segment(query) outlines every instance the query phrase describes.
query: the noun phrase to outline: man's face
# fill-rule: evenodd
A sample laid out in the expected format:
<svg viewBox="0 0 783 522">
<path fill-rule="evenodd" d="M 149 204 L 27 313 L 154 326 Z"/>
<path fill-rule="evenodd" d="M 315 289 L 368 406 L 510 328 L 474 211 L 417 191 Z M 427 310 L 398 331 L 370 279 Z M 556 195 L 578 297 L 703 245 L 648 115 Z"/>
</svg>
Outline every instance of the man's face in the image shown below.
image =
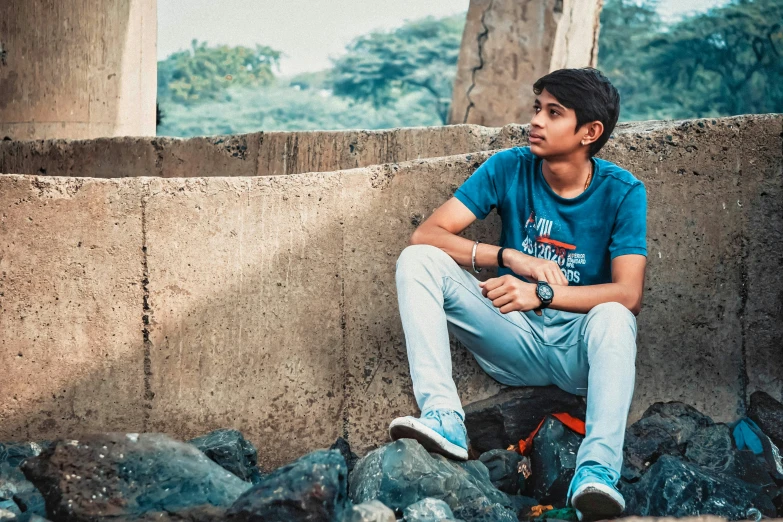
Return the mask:
<svg viewBox="0 0 783 522">
<path fill-rule="evenodd" d="M 575 111 L 565 107 L 552 95 L 545 88 L 534 102 L 533 114 L 530 124 L 530 144 L 531 152 L 543 158 L 572 154 L 579 149 L 586 130 L 582 129 L 575 133 L 577 119 Z"/>
</svg>

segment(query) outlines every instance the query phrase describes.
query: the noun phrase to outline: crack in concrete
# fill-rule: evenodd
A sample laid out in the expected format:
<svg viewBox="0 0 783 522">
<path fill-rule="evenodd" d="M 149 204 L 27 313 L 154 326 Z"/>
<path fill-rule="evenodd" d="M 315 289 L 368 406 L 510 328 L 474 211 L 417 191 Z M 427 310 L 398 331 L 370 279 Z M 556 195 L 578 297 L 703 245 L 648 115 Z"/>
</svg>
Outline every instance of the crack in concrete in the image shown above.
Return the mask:
<svg viewBox="0 0 783 522">
<path fill-rule="evenodd" d="M 143 357 L 144 388 L 143 405 L 144 410 L 143 415 L 143 431 L 147 431 L 154 394 L 151 389 L 151 355 L 152 343 L 150 339 L 150 317 L 152 313 L 149 301 L 149 276 L 147 242 L 147 234 L 146 211 L 147 201 L 150 195 L 149 181 L 143 184 L 144 190 L 141 200 L 142 256 L 142 289 L 143 293 L 142 310 L 142 327 L 144 352 Z"/>
<path fill-rule="evenodd" d="M 485 43 L 488 38 L 489 29 L 485 22 L 486 15 L 492 8 L 494 0 L 490 0 L 489 4 L 482 14 L 481 19 L 481 23 L 483 30 L 477 37 L 479 65 L 471 70 L 471 84 L 466 93 L 466 97 L 468 101 L 468 105 L 466 108 L 465 115 L 462 123 L 468 123 L 468 119 L 470 111 L 475 105 L 470 96 L 476 84 L 476 72 L 484 68 L 483 48 Z"/>
<path fill-rule="evenodd" d="M 346 214 L 344 209 L 346 205 L 340 205 L 340 217 L 339 222 L 342 235 L 342 247 L 340 250 L 340 298 L 339 302 L 341 337 L 341 361 L 343 369 L 343 395 L 341 407 L 342 423 L 342 436 L 350 445 L 349 432 L 349 426 L 348 401 L 349 391 L 348 387 L 349 373 L 349 364 L 347 342 L 346 313 L 345 300 L 345 277 L 346 271 L 345 252 L 346 248 L 345 239 L 345 224 Z M 341 200 L 344 196 L 343 174 L 340 174 L 340 188 Z"/>
</svg>

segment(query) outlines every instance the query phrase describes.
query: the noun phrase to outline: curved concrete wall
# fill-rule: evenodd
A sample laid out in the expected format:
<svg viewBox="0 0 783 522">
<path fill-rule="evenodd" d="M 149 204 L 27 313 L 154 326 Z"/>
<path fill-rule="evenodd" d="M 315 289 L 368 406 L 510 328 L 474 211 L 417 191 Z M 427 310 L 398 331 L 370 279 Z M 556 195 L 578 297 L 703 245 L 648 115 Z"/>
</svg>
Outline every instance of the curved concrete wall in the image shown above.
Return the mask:
<svg viewBox="0 0 783 522">
<path fill-rule="evenodd" d="M 93 179 L 26 175 L 0 175 L 0 365 L 5 369 L 0 392 L 0 440 L 45 438 L 93 430 L 165 431 L 184 438 L 226 425 L 240 428 L 259 446 L 262 465 L 275 466 L 344 435 L 360 453 L 385 440 L 390 418 L 415 411 L 394 289 L 394 262 L 417 224 L 450 195 L 492 152 L 480 152 L 325 173 L 243 177 Z M 748 394 L 758 388 L 783 399 L 783 281 L 776 270 L 783 255 L 783 116 L 770 115 L 626 126 L 608 145 L 604 155 L 632 171 L 647 184 L 649 201 L 648 232 L 649 259 L 643 310 L 639 317 L 637 388 L 630 418 L 634 421 L 652 401 L 685 400 L 718 420 L 732 420 L 743 412 Z M 488 397 L 500 389 L 461 347 L 454 347 L 455 377 L 464 403 Z M 498 238 L 497 215 L 466 230 L 467 236 L 491 242 Z M 524 128 L 507 127 L 495 137 L 505 147 L 524 139 Z"/>
</svg>

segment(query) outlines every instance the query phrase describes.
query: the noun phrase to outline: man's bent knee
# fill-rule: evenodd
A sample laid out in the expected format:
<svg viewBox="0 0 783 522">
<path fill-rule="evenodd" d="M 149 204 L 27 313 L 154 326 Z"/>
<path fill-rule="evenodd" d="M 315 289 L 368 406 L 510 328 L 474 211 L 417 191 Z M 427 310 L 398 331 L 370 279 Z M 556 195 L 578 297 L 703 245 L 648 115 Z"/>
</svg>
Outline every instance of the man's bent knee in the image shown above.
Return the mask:
<svg viewBox="0 0 783 522">
<path fill-rule="evenodd" d="M 452 259 L 442 250 L 432 245 L 421 244 L 417 245 L 411 245 L 405 248 L 400 255 L 396 263 L 396 270 L 398 275 L 411 272 L 423 266 L 434 263 L 443 262 Z"/>
</svg>

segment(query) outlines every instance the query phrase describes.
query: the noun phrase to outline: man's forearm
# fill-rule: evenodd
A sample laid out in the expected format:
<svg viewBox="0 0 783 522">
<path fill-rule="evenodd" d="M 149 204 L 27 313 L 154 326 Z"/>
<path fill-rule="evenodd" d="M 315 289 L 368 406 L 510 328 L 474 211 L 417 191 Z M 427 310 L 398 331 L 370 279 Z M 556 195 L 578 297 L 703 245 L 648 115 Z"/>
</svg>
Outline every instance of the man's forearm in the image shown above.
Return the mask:
<svg viewBox="0 0 783 522">
<path fill-rule="evenodd" d="M 549 307 L 558 310 L 582 313 L 586 313 L 599 304 L 607 302 L 619 302 L 628 308 L 635 316 L 639 314 L 641 307 L 641 296 L 635 291 L 620 283 L 603 284 L 582 286 L 573 286 L 551 285 L 554 291 L 554 298 Z"/>
<path fill-rule="evenodd" d="M 475 241 L 460 236 L 436 226 L 418 228 L 411 238 L 411 244 L 428 244 L 439 248 L 444 251 L 462 267 L 472 267 L 472 252 Z M 476 250 L 476 267 L 497 267 L 497 254 L 500 247 L 480 242 Z"/>
</svg>

